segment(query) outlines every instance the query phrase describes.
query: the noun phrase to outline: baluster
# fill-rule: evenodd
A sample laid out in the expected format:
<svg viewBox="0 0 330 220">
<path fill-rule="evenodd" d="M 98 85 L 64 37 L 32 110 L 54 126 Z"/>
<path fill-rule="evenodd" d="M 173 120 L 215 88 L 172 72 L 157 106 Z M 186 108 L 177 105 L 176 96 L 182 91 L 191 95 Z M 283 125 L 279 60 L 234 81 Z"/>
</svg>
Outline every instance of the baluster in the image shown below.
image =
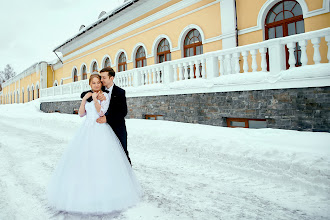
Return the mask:
<svg viewBox="0 0 330 220">
<path fill-rule="evenodd" d="M 244 73 L 247 73 L 249 69 L 248 62 L 247 57 L 248 59 L 248 52 L 247 51 L 243 51 L 242 53 L 243 59 L 243 69 Z"/>
<path fill-rule="evenodd" d="M 266 72 L 267 71 L 267 67 L 266 54 L 267 49 L 265 48 L 260 48 L 259 51 L 261 55 L 261 64 L 262 72 Z"/>
<path fill-rule="evenodd" d="M 189 62 L 190 68 L 190 70 L 189 75 L 190 79 L 194 79 L 194 73 L 195 71 L 194 62 L 192 61 Z M 196 79 L 198 77 L 196 74 Z M 197 66 L 196 67 L 197 69 Z"/>
<path fill-rule="evenodd" d="M 237 52 L 233 54 L 234 58 L 234 70 L 236 74 L 239 73 L 240 73 L 240 69 L 239 60 L 240 53 L 238 52 Z"/>
<path fill-rule="evenodd" d="M 152 69 L 149 69 L 148 72 L 148 84 L 152 84 Z"/>
<path fill-rule="evenodd" d="M 155 78 L 156 83 L 159 83 L 160 81 L 159 76 L 160 78 L 159 73 L 159 68 L 155 68 L 155 74 L 156 80 Z"/>
<path fill-rule="evenodd" d="M 196 68 L 195 76 L 196 74 L 196 80 L 198 77 L 199 79 L 201 74 L 200 71 L 200 67 L 201 61 L 197 60 L 196 59 L 194 63 Z"/>
<path fill-rule="evenodd" d="M 155 84 L 156 82 L 156 70 L 154 67 L 152 70 L 152 83 Z"/>
<path fill-rule="evenodd" d="M 177 71 L 178 65 L 177 64 L 173 64 L 173 73 L 174 75 L 173 76 L 174 82 L 177 81 L 178 77 L 177 75 Z"/>
<path fill-rule="evenodd" d="M 232 73 L 231 58 L 231 54 L 228 54 L 225 56 L 226 60 L 226 74 L 231 74 Z"/>
<path fill-rule="evenodd" d="M 132 87 L 133 85 L 133 72 L 131 72 L 130 75 L 130 85 L 128 86 Z"/>
<path fill-rule="evenodd" d="M 205 79 L 206 79 L 206 73 L 205 68 L 206 60 L 204 59 L 202 59 L 202 71 L 201 75 L 202 73 L 202 78 Z"/>
<path fill-rule="evenodd" d="M 218 56 L 218 60 L 220 61 L 220 69 L 219 67 L 220 71 L 220 76 L 225 75 L 224 61 L 224 57 L 225 56 L 222 55 Z"/>
<path fill-rule="evenodd" d="M 306 51 L 307 41 L 308 40 L 302 40 L 298 42 L 300 43 L 299 44 L 301 48 L 301 58 L 300 58 L 302 65 L 303 66 L 307 65 L 308 59 Z"/>
<path fill-rule="evenodd" d="M 160 83 L 164 83 L 164 76 L 165 70 L 164 72 L 164 67 L 163 65 L 160 69 Z"/>
<path fill-rule="evenodd" d="M 250 53 L 252 57 L 252 64 L 251 68 L 252 66 L 252 71 L 255 72 L 257 71 L 257 66 L 258 68 L 256 58 L 257 50 L 255 49 L 253 50 L 251 50 Z"/>
<path fill-rule="evenodd" d="M 142 70 L 142 71 L 137 74 L 140 74 L 141 76 L 140 82 L 141 80 L 141 85 L 143 86 L 145 82 L 145 71 Z"/>
<path fill-rule="evenodd" d="M 320 42 L 320 38 L 319 37 L 317 38 L 313 38 L 311 41 L 313 45 L 314 49 L 314 54 L 313 59 L 315 64 L 319 64 L 321 60 L 320 52 L 319 50 L 320 44 L 319 46 Z"/>
<path fill-rule="evenodd" d="M 326 35 L 328 36 L 325 36 L 325 41 L 327 42 L 328 50 L 327 54 L 327 58 L 330 64 L 330 35 Z"/>
<path fill-rule="evenodd" d="M 183 63 L 180 63 L 179 66 L 179 80 L 183 80 L 183 69 L 184 71 L 183 67 Z"/>
<path fill-rule="evenodd" d="M 296 42 L 291 42 L 287 44 L 287 46 L 289 50 L 289 61 L 290 69 L 295 67 L 296 60 L 295 58 L 295 54 L 294 56 L 295 50 Z"/>
<path fill-rule="evenodd" d="M 188 80 L 188 63 L 184 63 L 184 80 Z"/>
</svg>

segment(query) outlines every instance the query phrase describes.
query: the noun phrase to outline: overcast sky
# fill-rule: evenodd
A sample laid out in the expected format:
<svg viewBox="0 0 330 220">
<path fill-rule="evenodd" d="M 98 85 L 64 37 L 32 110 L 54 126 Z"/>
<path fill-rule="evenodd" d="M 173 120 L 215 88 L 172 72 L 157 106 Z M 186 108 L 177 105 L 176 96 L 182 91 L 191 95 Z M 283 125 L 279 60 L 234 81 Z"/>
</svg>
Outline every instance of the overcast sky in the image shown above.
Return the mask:
<svg viewBox="0 0 330 220">
<path fill-rule="evenodd" d="M 66 40 L 76 34 L 83 23 L 86 26 L 96 21 L 102 10 L 108 12 L 121 4 L 124 0 L 40 0 L 29 0 L 25 1 L 19 0 L 0 0 L 0 70 L 3 70 L 7 64 L 11 64 L 17 75 L 35 63 L 41 61 L 51 61 L 57 58 L 52 51 L 58 46 Z"/>
</svg>

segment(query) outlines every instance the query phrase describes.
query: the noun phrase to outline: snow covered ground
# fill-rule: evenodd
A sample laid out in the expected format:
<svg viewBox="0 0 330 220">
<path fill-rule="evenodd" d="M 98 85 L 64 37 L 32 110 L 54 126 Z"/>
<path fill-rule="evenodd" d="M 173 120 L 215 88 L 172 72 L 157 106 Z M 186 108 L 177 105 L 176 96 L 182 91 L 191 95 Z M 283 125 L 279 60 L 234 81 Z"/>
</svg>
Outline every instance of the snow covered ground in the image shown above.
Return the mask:
<svg viewBox="0 0 330 220">
<path fill-rule="evenodd" d="M 84 119 L 78 116 L 55 113 L 43 113 L 39 111 L 38 100 L 25 104 L 0 105 L 0 220 L 84 219 L 145 220 L 184 220 L 189 219 L 207 220 L 260 219 L 265 220 L 282 219 L 313 220 L 330 219 L 330 134 L 269 129 L 252 129 L 230 128 L 162 121 L 141 120 L 133 119 L 127 120 L 128 134 L 128 147 L 135 172 L 145 192 L 142 202 L 128 210 L 103 216 L 81 216 L 68 213 L 57 213 L 48 209 L 45 194 L 45 187 L 56 164 L 71 137 Z"/>
</svg>

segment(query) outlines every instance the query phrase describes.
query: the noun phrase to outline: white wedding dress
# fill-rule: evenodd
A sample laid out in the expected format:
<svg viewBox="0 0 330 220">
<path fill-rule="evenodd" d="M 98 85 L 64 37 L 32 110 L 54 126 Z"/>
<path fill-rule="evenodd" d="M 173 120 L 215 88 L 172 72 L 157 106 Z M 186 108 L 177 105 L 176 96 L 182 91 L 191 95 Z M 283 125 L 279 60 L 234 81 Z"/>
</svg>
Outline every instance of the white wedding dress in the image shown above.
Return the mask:
<svg viewBox="0 0 330 220">
<path fill-rule="evenodd" d="M 49 205 L 53 208 L 60 211 L 90 214 L 103 214 L 122 210 L 134 205 L 139 201 L 142 195 L 142 190 L 134 174 L 131 166 L 122 147 L 120 142 L 110 126 L 106 123 L 102 124 L 97 123 L 96 119 L 100 117 L 93 102 L 85 103 L 86 118 L 82 125 L 78 130 L 59 161 L 54 171 L 47 188 L 47 194 Z M 101 102 L 101 113 L 106 112 L 109 105 L 109 95 L 105 93 L 107 100 Z"/>
</svg>

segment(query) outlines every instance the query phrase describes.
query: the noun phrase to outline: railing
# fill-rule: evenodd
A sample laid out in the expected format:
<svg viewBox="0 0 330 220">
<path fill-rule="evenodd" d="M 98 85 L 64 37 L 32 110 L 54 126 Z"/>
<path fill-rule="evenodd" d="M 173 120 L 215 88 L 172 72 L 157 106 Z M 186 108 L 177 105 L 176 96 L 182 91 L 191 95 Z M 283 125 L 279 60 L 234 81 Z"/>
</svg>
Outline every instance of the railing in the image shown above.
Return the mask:
<svg viewBox="0 0 330 220">
<path fill-rule="evenodd" d="M 248 74 L 252 72 L 263 72 L 275 75 L 287 69 L 287 62 L 286 58 L 288 55 L 288 61 L 289 69 L 302 68 L 309 63 L 311 64 L 307 66 L 318 64 L 323 60 L 323 62 L 330 62 L 330 28 L 320 30 L 281 38 L 273 39 L 257 43 L 224 50 L 215 51 L 196 56 L 169 61 L 162 63 L 116 73 L 115 82 L 118 86 L 126 88 L 145 88 L 150 85 L 162 84 L 163 85 L 175 83 L 179 81 L 191 81 L 199 78 L 211 81 L 216 78 L 220 78 L 227 75 L 240 74 Z M 85 80 L 56 87 L 49 88 L 41 90 L 41 97 L 78 93 L 89 89 L 88 81 Z M 320 42 L 324 46 L 322 54 L 320 52 Z M 300 55 L 298 57 L 296 50 L 300 48 Z M 299 65 L 295 65 L 298 63 L 296 59 L 299 59 Z M 326 41 L 321 42 L 322 38 Z M 325 44 L 327 42 L 327 50 Z"/>
</svg>

